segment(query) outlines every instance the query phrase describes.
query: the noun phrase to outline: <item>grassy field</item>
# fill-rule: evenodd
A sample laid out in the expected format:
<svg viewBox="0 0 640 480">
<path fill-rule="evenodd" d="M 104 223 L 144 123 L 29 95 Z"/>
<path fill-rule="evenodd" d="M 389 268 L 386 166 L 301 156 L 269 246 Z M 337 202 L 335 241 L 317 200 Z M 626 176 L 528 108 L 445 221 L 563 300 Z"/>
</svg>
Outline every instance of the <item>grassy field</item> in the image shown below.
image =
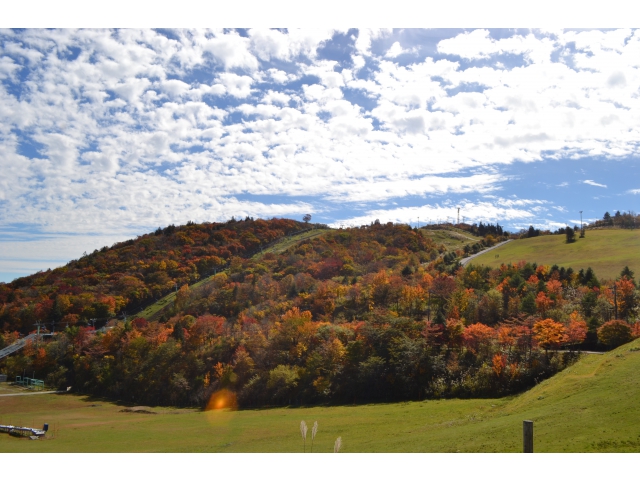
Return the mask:
<svg viewBox="0 0 640 480">
<path fill-rule="evenodd" d="M 329 229 L 316 229 L 289 237 L 285 237 L 280 241 L 261 252 L 256 254 L 251 258 L 256 259 L 269 252 L 274 253 L 281 253 L 293 245 L 303 240 L 317 237 L 329 231 Z M 166 307 L 173 304 L 175 298 L 176 292 L 168 294 L 153 304 L 134 316 L 142 317 L 146 319 L 151 319 L 162 311 Z M 190 286 L 190 288 L 196 288 L 210 281 L 213 276 L 207 276 L 196 283 Z"/>
<path fill-rule="evenodd" d="M 552 265 L 556 264 L 561 267 L 570 267 L 577 271 L 591 266 L 598 277 L 602 279 L 617 277 L 622 269 L 626 264 L 632 270 L 640 275 L 640 230 L 632 230 L 612 229 L 610 230 L 587 230 L 585 238 L 579 239 L 573 244 L 565 244 L 565 235 L 544 236 L 512 241 L 505 245 L 491 251 L 486 255 L 481 255 L 471 260 L 468 264 L 484 265 L 492 267 L 497 267 L 504 263 L 513 263 L 523 260 L 540 264 Z"/>
<path fill-rule="evenodd" d="M 433 240 L 437 244 L 444 244 L 448 250 L 454 250 L 462 248 L 466 245 L 475 243 L 481 240 L 481 238 L 473 236 L 463 230 L 452 227 L 449 229 L 445 230 L 422 228 L 419 230 L 424 236 Z"/>
<path fill-rule="evenodd" d="M 314 446 L 314 452 L 330 452 L 338 435 L 343 438 L 343 452 L 519 452 L 522 447 L 522 420 L 533 420 L 535 435 L 534 447 L 536 452 L 636 452 L 640 450 L 640 422 L 636 400 L 640 397 L 640 339 L 603 355 L 586 354 L 573 366 L 521 395 L 504 399 L 439 400 L 374 405 L 270 409 L 235 411 L 221 410 L 205 412 L 199 410 L 139 407 L 154 414 L 123 412 L 126 407 L 102 400 L 73 394 L 0 397 L 0 422 L 41 427 L 44 422 L 57 426 L 56 439 L 31 441 L 0 434 L 0 452 L 302 452 L 299 424 L 304 419 L 310 427 L 316 419 L 320 427 Z"/>
</svg>

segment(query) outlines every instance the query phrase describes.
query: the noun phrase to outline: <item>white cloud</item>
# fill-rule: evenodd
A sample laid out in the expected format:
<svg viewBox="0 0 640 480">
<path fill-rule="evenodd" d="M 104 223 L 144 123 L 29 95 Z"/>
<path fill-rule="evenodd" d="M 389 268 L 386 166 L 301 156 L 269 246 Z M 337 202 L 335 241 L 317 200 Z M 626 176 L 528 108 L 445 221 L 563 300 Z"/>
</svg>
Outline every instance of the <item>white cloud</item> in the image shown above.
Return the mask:
<svg viewBox="0 0 640 480">
<path fill-rule="evenodd" d="M 449 55 L 396 60 L 399 54 L 416 51 L 418 46 L 406 32 L 362 29 L 340 45 L 318 54 L 333 36 L 331 31 L 272 30 L 226 31 L 175 30 L 166 35 L 152 30 L 33 30 L 0 33 L 0 189 L 0 227 L 19 220 L 50 232 L 73 230 L 85 233 L 145 225 L 151 227 L 180 221 L 229 217 L 244 212 L 253 215 L 295 214 L 312 206 L 296 202 L 299 196 L 311 196 L 333 205 L 399 200 L 412 196 L 437 196 L 429 209 L 449 209 L 442 199 L 449 195 L 477 195 L 500 192 L 508 183 L 500 168 L 516 162 L 540 162 L 545 159 L 632 158 L 640 153 L 640 37 L 636 31 L 588 32 L 532 32 L 495 39 L 485 30 L 472 31 L 438 42 L 438 51 Z M 469 200 L 469 209 L 480 217 L 480 210 L 527 222 L 547 204 L 516 204 Z M 279 201 L 252 202 L 241 199 L 243 194 L 276 195 Z M 585 184 L 608 187 L 588 179 Z"/>
<path fill-rule="evenodd" d="M 408 49 L 403 49 L 399 42 L 395 41 L 383 57 L 387 58 L 395 58 L 403 54 L 412 53 L 416 52 L 416 48 Z"/>
<path fill-rule="evenodd" d="M 251 86 L 253 82 L 252 78 L 248 76 L 242 76 L 232 73 L 221 73 L 219 77 L 227 92 L 234 97 L 245 98 L 251 94 Z"/>
<path fill-rule="evenodd" d="M 328 30 L 309 30 L 289 29 L 286 33 L 281 31 L 270 29 L 253 29 L 249 31 L 249 36 L 251 40 L 251 46 L 257 57 L 263 60 L 269 60 L 273 58 L 283 60 L 289 60 L 300 55 L 305 55 L 311 57 L 315 57 L 317 49 L 326 41 L 332 37 L 334 31 Z"/>
<path fill-rule="evenodd" d="M 22 68 L 19 64 L 15 63 L 10 57 L 0 57 L 0 79 L 9 78 L 14 78 L 15 73 Z"/>
<path fill-rule="evenodd" d="M 234 68 L 245 68 L 250 70 L 254 70 L 258 68 L 258 62 L 255 56 L 249 50 L 250 44 L 250 40 L 241 36 L 235 32 L 230 34 L 221 35 L 210 38 L 206 38 L 202 40 L 202 47 L 203 51 L 212 54 L 215 59 L 222 63 L 227 70 Z"/>
<path fill-rule="evenodd" d="M 291 99 L 290 95 L 286 94 L 282 92 L 277 92 L 270 89 L 263 97 L 263 102 L 270 104 L 276 103 L 282 105 L 287 105 Z"/>
<path fill-rule="evenodd" d="M 355 47 L 359 54 L 366 56 L 371 56 L 371 46 L 372 40 L 390 35 L 393 32 L 389 29 L 369 29 L 365 28 L 363 29 L 359 29 L 357 38 L 355 42 Z"/>
<path fill-rule="evenodd" d="M 488 30 L 478 29 L 451 38 L 443 40 L 438 43 L 438 51 L 445 54 L 456 55 L 463 58 L 474 59 L 488 58 L 492 55 L 511 54 L 524 54 L 527 59 L 537 63 L 548 62 L 552 51 L 556 48 L 555 41 L 549 38 L 537 38 L 534 34 L 530 34 L 525 37 L 517 35 L 497 40 L 491 38 Z"/>
<path fill-rule="evenodd" d="M 161 83 L 160 88 L 163 92 L 167 93 L 171 97 L 179 97 L 185 94 L 190 90 L 190 85 L 180 80 L 174 79 L 166 80 Z"/>
<path fill-rule="evenodd" d="M 605 188 L 607 188 L 607 185 L 601 184 L 596 182 L 592 180 L 584 180 L 583 183 L 588 185 L 600 187 Z"/>
</svg>

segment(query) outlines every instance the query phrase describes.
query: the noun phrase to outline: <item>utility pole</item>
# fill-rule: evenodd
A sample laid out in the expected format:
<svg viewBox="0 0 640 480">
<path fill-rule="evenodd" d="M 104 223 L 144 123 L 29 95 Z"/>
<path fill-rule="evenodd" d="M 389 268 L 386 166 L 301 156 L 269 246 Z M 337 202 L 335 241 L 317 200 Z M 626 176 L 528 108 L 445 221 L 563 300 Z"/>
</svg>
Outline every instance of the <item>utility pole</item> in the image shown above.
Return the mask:
<svg viewBox="0 0 640 480">
<path fill-rule="evenodd" d="M 37 349 L 38 345 L 38 344 L 40 336 L 40 329 L 41 325 L 40 321 L 37 321 L 37 323 L 32 325 L 37 326 L 36 346 Z"/>
<path fill-rule="evenodd" d="M 461 224 L 460 223 L 460 207 L 458 207 L 457 210 L 457 225 Z"/>
<path fill-rule="evenodd" d="M 583 224 L 582 215 L 583 211 L 580 211 L 581 221 L 581 230 L 580 237 L 583 238 L 585 237 L 584 228 Z"/>
</svg>

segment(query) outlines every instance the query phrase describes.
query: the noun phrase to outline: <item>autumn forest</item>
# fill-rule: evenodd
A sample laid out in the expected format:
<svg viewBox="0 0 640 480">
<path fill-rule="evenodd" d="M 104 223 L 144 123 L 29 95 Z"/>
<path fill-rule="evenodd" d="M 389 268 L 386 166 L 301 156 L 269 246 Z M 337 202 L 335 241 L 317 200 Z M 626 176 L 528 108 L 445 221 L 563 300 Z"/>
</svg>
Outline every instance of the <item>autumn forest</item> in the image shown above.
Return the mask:
<svg viewBox="0 0 640 480">
<path fill-rule="evenodd" d="M 495 268 L 459 265 L 462 257 L 491 245 L 509 235 L 498 226 L 475 225 L 468 230 L 478 241 L 463 249 L 449 250 L 408 225 L 375 222 L 358 228 L 333 229 L 287 219 L 247 219 L 169 227 L 87 254 L 63 267 L 0 284 L 0 349 L 40 326 L 43 331 L 55 333 L 0 361 L 0 366 L 10 377 L 27 372 L 53 386 L 111 398 L 157 405 L 204 406 L 215 392 L 226 391 L 240 407 L 280 405 L 335 404 L 455 397 L 495 397 L 523 391 L 571 364 L 577 357 L 576 349 L 610 349 L 640 335 L 640 325 L 634 318 L 638 294 L 633 272 L 626 267 L 616 279 L 598 279 L 591 269 L 581 271 L 522 262 Z M 324 230 L 275 254 L 269 247 L 295 234 L 312 230 Z M 138 313 L 170 292 L 177 292 L 170 303 L 148 319 Z"/>
</svg>

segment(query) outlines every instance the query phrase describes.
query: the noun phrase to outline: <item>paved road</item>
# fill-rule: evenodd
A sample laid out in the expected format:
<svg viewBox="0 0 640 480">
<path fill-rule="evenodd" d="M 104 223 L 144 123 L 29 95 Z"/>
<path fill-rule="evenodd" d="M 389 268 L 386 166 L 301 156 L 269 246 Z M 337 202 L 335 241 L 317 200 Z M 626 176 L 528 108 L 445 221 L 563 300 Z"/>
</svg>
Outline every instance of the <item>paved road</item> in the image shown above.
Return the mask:
<svg viewBox="0 0 640 480">
<path fill-rule="evenodd" d="M 0 397 L 16 396 L 37 395 L 48 394 L 61 393 L 65 393 L 65 391 L 42 391 L 38 392 L 34 392 L 18 393 L 4 394 L 0 394 Z"/>
<path fill-rule="evenodd" d="M 476 257 L 484 254 L 489 251 L 499 247 L 513 240 L 510 239 L 503 242 L 501 242 L 478 253 L 462 259 L 460 262 L 461 265 L 464 266 L 471 260 Z"/>
</svg>

